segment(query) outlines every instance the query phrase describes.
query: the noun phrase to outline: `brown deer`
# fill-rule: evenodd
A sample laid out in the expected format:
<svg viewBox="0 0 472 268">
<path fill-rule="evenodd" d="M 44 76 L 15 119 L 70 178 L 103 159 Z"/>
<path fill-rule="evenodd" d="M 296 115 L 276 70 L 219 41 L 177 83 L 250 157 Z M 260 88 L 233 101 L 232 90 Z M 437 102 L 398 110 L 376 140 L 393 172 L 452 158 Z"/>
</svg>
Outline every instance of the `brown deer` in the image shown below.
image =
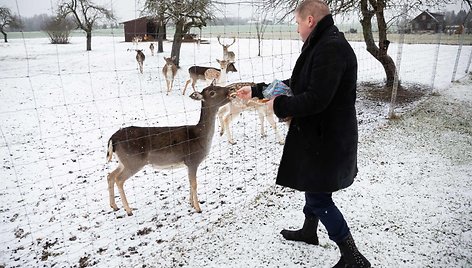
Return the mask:
<svg viewBox="0 0 472 268">
<path fill-rule="evenodd" d="M 235 54 L 233 51 L 229 51 L 228 48 L 235 43 L 235 37 L 233 37 L 233 41 L 232 43 L 227 45 L 222 43 L 221 44 L 220 36 L 218 36 L 217 39 L 219 43 L 223 48 L 223 59 L 229 61 L 233 63 L 235 62 Z"/>
<path fill-rule="evenodd" d="M 142 53 L 142 49 L 135 49 L 136 53 L 137 52 L 136 56 L 136 60 L 137 60 L 139 66 L 139 70 L 142 75 L 143 72 L 143 65 L 145 58 L 145 56 L 143 52 Z"/>
<path fill-rule="evenodd" d="M 216 80 L 217 84 L 220 85 L 226 83 L 226 75 L 228 71 L 227 69 L 229 62 L 225 60 L 217 60 L 220 65 L 221 69 L 211 67 L 195 66 L 190 67 L 188 70 L 190 78 L 186 82 L 185 86 L 183 90 L 183 95 L 185 95 L 186 90 L 189 83 L 192 82 L 192 88 L 195 93 L 195 85 L 198 80 L 210 81 Z"/>
<path fill-rule="evenodd" d="M 215 129 L 215 119 L 218 109 L 229 102 L 233 95 L 230 88 L 217 86 L 213 83 L 201 92 L 194 92 L 189 96 L 195 100 L 201 101 L 201 112 L 199 122 L 195 125 L 191 125 L 160 127 L 129 127 L 121 129 L 114 133 L 109 140 L 107 158 L 109 163 L 114 153 L 120 165 L 107 176 L 110 206 L 116 211 L 118 208 L 115 201 L 114 187 L 116 183 L 124 208 L 129 216 L 133 214 L 128 202 L 123 188 L 125 181 L 149 164 L 159 169 L 186 165 L 190 184 L 190 204 L 199 214 L 201 210 L 197 195 L 197 181 L 196 175 L 198 167 L 209 153 Z"/>
<path fill-rule="evenodd" d="M 174 61 L 176 57 L 177 56 L 173 56 L 168 58 L 164 57 L 164 59 L 166 62 L 164 66 L 163 67 L 162 71 L 166 81 L 167 89 L 167 94 L 168 96 L 171 91 L 173 86 L 173 81 L 176 75 L 178 69 Z"/>
<path fill-rule="evenodd" d="M 154 48 L 154 43 L 151 43 L 149 47 L 149 48 L 151 52 L 151 56 L 154 56 L 154 52 L 155 46 Z"/>
<path fill-rule="evenodd" d="M 218 112 L 218 117 L 220 124 L 220 134 L 221 136 L 226 132 L 227 139 L 230 144 L 234 144 L 236 143 L 233 139 L 230 126 L 232 121 L 240 115 L 244 111 L 253 110 L 257 111 L 260 120 L 261 128 L 261 134 L 264 138 L 266 136 L 264 124 L 264 119 L 266 119 L 273 129 L 279 144 L 284 144 L 284 137 L 282 137 L 278 130 L 274 117 L 275 116 L 273 110 L 268 109 L 266 103 L 265 105 L 265 100 L 259 100 L 255 98 L 249 100 L 245 100 L 238 98 L 232 98 L 231 102 L 221 107 Z M 235 83 L 225 86 L 236 92 L 240 87 L 245 86 L 252 86 L 256 84 L 249 82 L 241 82 L 239 83 Z"/>
</svg>

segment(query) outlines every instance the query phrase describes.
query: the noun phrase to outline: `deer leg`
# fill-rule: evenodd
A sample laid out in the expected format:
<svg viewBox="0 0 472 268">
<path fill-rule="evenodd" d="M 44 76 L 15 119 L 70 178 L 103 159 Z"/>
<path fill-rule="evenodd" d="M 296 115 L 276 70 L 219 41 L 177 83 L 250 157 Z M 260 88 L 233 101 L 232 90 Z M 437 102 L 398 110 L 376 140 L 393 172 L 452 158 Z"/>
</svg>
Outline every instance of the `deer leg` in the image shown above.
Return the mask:
<svg viewBox="0 0 472 268">
<path fill-rule="evenodd" d="M 196 92 L 195 85 L 197 81 L 195 78 L 192 82 L 193 93 L 194 92 Z"/>
<path fill-rule="evenodd" d="M 167 89 L 167 95 L 169 95 L 170 91 L 170 83 L 167 79 L 166 81 Z"/>
<path fill-rule="evenodd" d="M 124 190 L 124 182 L 129 178 L 134 175 L 137 171 L 134 171 L 124 168 L 122 172 L 116 177 L 116 184 L 118 188 L 123 205 L 128 216 L 132 216 L 133 215 L 132 210 L 129 206 Z"/>
<path fill-rule="evenodd" d="M 139 69 L 141 74 L 143 73 L 143 65 L 140 61 L 139 65 Z"/>
<path fill-rule="evenodd" d="M 223 119 L 226 113 L 227 114 L 229 109 L 229 105 L 231 104 L 227 104 L 223 106 L 218 110 L 218 113 L 217 113 L 220 124 L 220 136 L 222 136 L 223 135 L 225 130 L 224 123 L 224 119 Z"/>
<path fill-rule="evenodd" d="M 268 114 L 266 117 L 267 120 L 272 127 L 274 131 L 279 144 L 283 145 L 285 142 L 284 138 L 281 135 L 277 127 L 277 125 L 272 114 Z"/>
<path fill-rule="evenodd" d="M 202 213 L 199 203 L 197 195 L 197 182 L 196 178 L 197 166 L 188 166 L 188 175 L 190 186 L 190 202 L 193 208 L 195 209 L 197 213 Z"/>
<path fill-rule="evenodd" d="M 122 168 L 120 165 L 119 167 L 115 169 L 115 170 L 108 174 L 107 179 L 108 183 L 109 199 L 110 207 L 114 210 L 116 211 L 119 210 L 118 206 L 116 205 L 114 193 L 114 186 L 116 179 L 117 176 L 121 173 L 122 169 Z"/>
<path fill-rule="evenodd" d="M 225 130 L 226 128 L 226 132 L 227 138 L 229 143 L 233 145 L 237 143 L 235 142 L 234 142 L 230 126 L 233 119 L 234 119 L 239 115 L 239 111 L 236 112 L 238 113 L 233 113 L 233 111 L 232 111 L 226 115 L 224 119 L 224 123 L 223 124 Z"/>
<path fill-rule="evenodd" d="M 190 79 L 188 80 L 187 80 L 183 90 L 182 94 L 185 95 L 186 90 L 189 83 L 190 83 L 191 79 Z"/>
<path fill-rule="evenodd" d="M 266 136 L 264 125 L 264 121 L 265 113 L 259 109 L 258 108 L 258 112 L 260 123 L 261 136 L 263 137 L 267 137 Z"/>
</svg>

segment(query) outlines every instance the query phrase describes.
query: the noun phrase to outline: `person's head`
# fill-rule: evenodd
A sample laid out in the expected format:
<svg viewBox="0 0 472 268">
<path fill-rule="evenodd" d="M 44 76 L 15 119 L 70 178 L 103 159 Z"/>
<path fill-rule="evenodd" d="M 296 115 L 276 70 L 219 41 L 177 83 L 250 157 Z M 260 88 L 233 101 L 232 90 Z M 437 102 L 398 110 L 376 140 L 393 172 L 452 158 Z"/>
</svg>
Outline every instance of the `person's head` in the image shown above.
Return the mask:
<svg viewBox="0 0 472 268">
<path fill-rule="evenodd" d="M 296 29 L 304 43 L 308 37 L 319 21 L 324 17 L 330 13 L 329 8 L 325 2 L 321 0 L 303 0 L 298 6 L 295 10 L 295 20 L 298 25 Z"/>
</svg>

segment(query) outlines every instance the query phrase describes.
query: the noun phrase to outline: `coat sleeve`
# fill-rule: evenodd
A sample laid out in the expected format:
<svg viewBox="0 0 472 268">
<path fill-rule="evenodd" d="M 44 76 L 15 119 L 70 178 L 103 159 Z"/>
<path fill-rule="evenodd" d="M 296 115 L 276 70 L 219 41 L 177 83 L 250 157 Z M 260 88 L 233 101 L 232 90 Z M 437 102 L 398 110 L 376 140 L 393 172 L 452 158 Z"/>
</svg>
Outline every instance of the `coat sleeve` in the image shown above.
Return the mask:
<svg viewBox="0 0 472 268">
<path fill-rule="evenodd" d="M 292 117 L 301 117 L 316 114 L 322 112 L 330 103 L 337 91 L 343 77 L 347 65 L 342 52 L 344 47 L 335 42 L 328 42 L 319 45 L 314 53 L 310 54 L 311 58 L 306 60 L 306 63 L 310 64 L 308 71 L 303 71 L 303 76 L 298 77 L 298 80 L 307 79 L 306 88 L 301 88 L 291 89 L 295 92 L 302 92 L 293 96 L 279 96 L 274 99 L 274 112 L 279 118 Z"/>
<path fill-rule="evenodd" d="M 265 83 L 257 83 L 256 85 L 251 87 L 252 95 L 252 97 L 256 97 L 260 99 L 262 99 L 264 98 L 262 93 L 264 89 L 265 88 L 269 85 Z"/>
</svg>

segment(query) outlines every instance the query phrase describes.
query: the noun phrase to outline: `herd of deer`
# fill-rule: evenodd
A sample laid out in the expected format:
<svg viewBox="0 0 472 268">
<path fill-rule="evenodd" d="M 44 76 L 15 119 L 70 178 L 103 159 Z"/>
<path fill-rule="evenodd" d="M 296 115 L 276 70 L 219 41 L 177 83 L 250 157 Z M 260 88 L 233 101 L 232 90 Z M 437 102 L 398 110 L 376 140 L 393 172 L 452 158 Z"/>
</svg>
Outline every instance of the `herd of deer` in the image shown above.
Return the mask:
<svg viewBox="0 0 472 268">
<path fill-rule="evenodd" d="M 238 70 L 234 67 L 235 53 L 227 49 L 236 42 L 234 37 L 232 44 L 222 44 L 218 35 L 218 42 L 223 48 L 223 60 L 217 60 L 221 69 L 211 67 L 193 66 L 188 69 L 189 77 L 183 90 L 184 95 L 189 82 L 192 83 L 193 92 L 190 97 L 201 102 L 201 110 L 199 122 L 195 125 L 156 127 L 128 127 L 120 129 L 112 135 L 108 142 L 107 161 L 111 161 L 114 154 L 119 163 L 118 167 L 107 175 L 110 206 L 115 210 L 119 210 L 115 200 L 114 187 L 116 183 L 125 210 L 129 216 L 133 215 L 125 194 L 123 186 L 126 180 L 135 174 L 148 164 L 159 169 L 177 167 L 186 165 L 190 184 L 190 204 L 197 212 L 201 212 L 197 195 L 197 186 L 196 175 L 198 167 L 210 151 L 212 139 L 215 129 L 216 116 L 218 116 L 221 128 L 220 135 L 226 133 L 229 144 L 235 144 L 231 133 L 230 126 L 232 120 L 245 110 L 256 110 L 259 115 L 261 127 L 261 134 L 265 137 L 264 124 L 264 118 L 268 121 L 274 130 L 280 144 L 284 144 L 284 139 L 278 131 L 272 110 L 267 109 L 265 104 L 254 99 L 248 100 L 237 98 L 235 93 L 240 87 L 255 84 L 251 82 L 243 82 L 226 85 L 226 72 Z M 173 82 L 178 69 L 175 63 L 175 57 L 164 58 L 165 64 L 162 70 L 167 86 L 167 95 L 171 92 Z M 136 57 L 141 74 L 143 71 L 144 53 L 136 48 Z M 209 85 L 200 92 L 196 92 L 195 85 L 198 80 L 209 81 Z M 152 55 L 155 46 L 151 43 L 150 48 Z"/>
</svg>

